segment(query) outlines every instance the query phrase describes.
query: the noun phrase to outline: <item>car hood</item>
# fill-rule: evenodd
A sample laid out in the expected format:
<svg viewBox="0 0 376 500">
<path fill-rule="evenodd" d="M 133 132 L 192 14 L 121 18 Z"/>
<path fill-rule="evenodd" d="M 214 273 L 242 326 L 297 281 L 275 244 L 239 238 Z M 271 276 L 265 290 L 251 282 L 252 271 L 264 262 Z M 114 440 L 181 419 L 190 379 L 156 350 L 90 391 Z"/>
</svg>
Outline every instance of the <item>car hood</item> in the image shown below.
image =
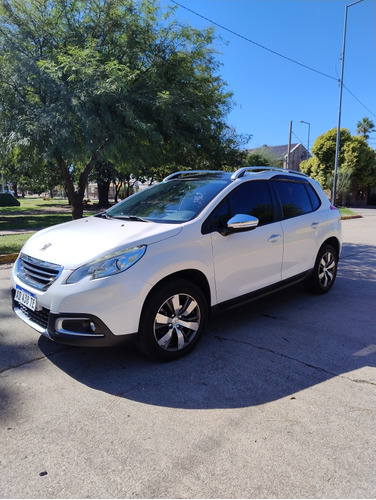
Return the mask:
<svg viewBox="0 0 376 500">
<path fill-rule="evenodd" d="M 162 224 L 151 222 L 143 222 L 114 219 L 106 219 L 92 216 L 87 218 L 72 221 L 39 231 L 28 240 L 23 247 L 22 252 L 35 258 L 63 266 L 69 269 L 73 269 L 99 257 L 104 256 L 115 251 L 139 245 L 148 245 L 177 235 L 181 230 L 181 225 Z"/>
</svg>

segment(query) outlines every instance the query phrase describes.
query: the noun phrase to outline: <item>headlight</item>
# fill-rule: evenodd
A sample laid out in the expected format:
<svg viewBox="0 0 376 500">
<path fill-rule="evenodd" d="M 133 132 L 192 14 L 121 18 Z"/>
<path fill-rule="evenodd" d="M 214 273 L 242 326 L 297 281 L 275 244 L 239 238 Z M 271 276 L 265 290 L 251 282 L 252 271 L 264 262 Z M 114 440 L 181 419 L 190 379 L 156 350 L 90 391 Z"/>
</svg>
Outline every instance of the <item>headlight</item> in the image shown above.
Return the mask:
<svg viewBox="0 0 376 500">
<path fill-rule="evenodd" d="M 144 254 L 146 250 L 146 246 L 138 246 L 116 252 L 90 262 L 72 272 L 66 281 L 66 284 L 70 284 L 79 282 L 82 279 L 88 276 L 92 279 L 96 279 L 121 273 L 129 268 L 139 260 Z"/>
</svg>

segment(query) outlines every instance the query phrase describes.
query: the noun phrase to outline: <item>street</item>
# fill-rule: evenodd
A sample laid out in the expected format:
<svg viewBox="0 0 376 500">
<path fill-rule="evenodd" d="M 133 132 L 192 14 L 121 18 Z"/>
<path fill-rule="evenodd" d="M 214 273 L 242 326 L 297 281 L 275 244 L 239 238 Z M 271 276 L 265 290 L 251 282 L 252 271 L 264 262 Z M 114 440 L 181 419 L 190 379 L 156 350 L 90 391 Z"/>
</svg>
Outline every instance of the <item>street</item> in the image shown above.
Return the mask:
<svg viewBox="0 0 376 500">
<path fill-rule="evenodd" d="M 71 347 L 52 343 L 21 322 L 11 311 L 9 293 L 10 265 L 0 265 L 1 417 L 0 498 L 374 498 L 376 494 L 376 209 L 360 209 L 361 218 L 343 221 L 344 244 L 336 283 L 328 294 L 321 296 L 310 295 L 299 285 L 252 303 L 212 317 L 207 333 L 194 352 L 177 362 L 157 364 L 144 357 L 134 348 L 92 349 Z"/>
</svg>

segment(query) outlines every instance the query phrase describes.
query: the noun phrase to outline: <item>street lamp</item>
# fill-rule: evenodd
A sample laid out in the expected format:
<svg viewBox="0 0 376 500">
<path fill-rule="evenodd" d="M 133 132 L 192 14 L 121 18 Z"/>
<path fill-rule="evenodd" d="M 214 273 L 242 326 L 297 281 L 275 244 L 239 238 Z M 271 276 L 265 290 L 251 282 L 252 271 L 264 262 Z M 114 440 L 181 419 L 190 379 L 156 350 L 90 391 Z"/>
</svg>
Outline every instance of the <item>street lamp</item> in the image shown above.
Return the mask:
<svg viewBox="0 0 376 500">
<path fill-rule="evenodd" d="M 301 119 L 300 123 L 303 123 L 308 125 L 308 141 L 307 146 L 308 154 L 308 158 L 309 160 L 310 148 L 309 150 L 310 140 L 310 123 L 308 122 L 302 121 Z"/>
<path fill-rule="evenodd" d="M 347 22 L 347 16 L 348 8 L 359 3 L 364 0 L 358 0 L 354 2 L 345 6 L 344 28 L 343 37 L 342 55 L 341 68 L 340 85 L 339 102 L 338 121 L 337 130 L 336 147 L 335 160 L 334 177 L 333 186 L 332 201 L 332 205 L 335 205 L 336 197 L 336 193 L 338 174 L 339 151 L 340 143 L 340 136 L 341 114 L 342 99 L 343 81 L 344 68 L 345 52 L 346 34 Z"/>
</svg>

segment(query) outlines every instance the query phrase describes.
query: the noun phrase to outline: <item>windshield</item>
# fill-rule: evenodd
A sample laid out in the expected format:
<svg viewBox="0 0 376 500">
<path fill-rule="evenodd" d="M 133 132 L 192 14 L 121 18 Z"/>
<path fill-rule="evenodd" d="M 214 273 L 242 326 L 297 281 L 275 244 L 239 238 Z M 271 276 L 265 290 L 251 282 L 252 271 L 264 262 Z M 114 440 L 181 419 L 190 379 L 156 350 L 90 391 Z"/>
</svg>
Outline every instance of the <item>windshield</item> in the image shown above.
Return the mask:
<svg viewBox="0 0 376 500">
<path fill-rule="evenodd" d="M 172 180 L 158 184 L 137 193 L 118 204 L 106 213 L 107 217 L 122 218 L 128 218 L 131 220 L 142 220 L 158 222 L 175 223 L 185 222 L 194 218 L 230 181 L 226 179 L 212 179 L 189 179 Z"/>
</svg>

